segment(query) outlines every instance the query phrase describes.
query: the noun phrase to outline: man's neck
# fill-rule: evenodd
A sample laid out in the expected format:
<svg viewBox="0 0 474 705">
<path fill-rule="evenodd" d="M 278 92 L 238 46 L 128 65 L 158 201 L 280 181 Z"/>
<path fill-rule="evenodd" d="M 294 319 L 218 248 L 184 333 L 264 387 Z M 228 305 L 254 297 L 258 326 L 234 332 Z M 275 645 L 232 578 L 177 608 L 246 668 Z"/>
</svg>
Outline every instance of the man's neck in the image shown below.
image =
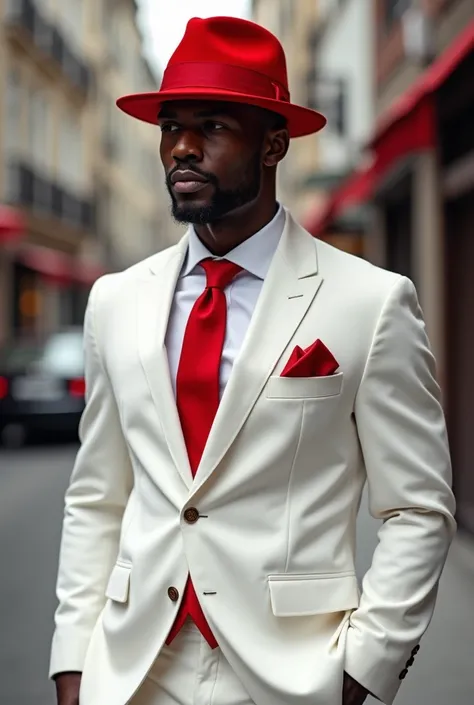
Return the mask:
<svg viewBox="0 0 474 705">
<path fill-rule="evenodd" d="M 196 233 L 201 241 L 212 254 L 220 257 L 224 256 L 229 252 L 264 228 L 267 224 L 273 220 L 278 210 L 278 204 L 276 201 L 263 208 L 259 209 L 260 212 L 251 214 L 248 212 L 237 213 L 227 216 L 220 221 L 210 224 L 195 226 Z"/>
</svg>

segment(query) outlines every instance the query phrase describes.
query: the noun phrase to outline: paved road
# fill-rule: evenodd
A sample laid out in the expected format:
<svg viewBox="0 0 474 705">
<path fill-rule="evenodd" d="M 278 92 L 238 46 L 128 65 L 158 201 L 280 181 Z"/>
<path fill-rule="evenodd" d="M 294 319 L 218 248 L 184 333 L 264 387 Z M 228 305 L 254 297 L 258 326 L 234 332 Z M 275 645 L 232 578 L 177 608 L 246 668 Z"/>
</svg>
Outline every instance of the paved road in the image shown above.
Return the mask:
<svg viewBox="0 0 474 705">
<path fill-rule="evenodd" d="M 47 678 L 53 612 L 55 607 L 54 587 L 63 507 L 62 500 L 68 483 L 75 447 L 32 448 L 19 452 L 0 452 L 0 705 L 50 705 L 54 702 L 53 689 Z"/>
<path fill-rule="evenodd" d="M 54 588 L 63 499 L 75 452 L 75 446 L 32 448 L 12 453 L 0 452 L 0 705 L 50 705 L 54 703 L 53 690 L 46 677 L 48 665 L 53 613 L 55 605 Z M 441 587 L 437 612 L 416 661 L 396 701 L 397 705 L 471 705 L 474 701 L 474 663 L 473 659 L 474 627 L 474 560 L 469 549 L 459 543 L 451 552 Z M 365 504 L 362 508 L 359 530 L 358 569 L 362 574 L 368 566 L 375 543 L 376 523 L 366 517 Z"/>
</svg>

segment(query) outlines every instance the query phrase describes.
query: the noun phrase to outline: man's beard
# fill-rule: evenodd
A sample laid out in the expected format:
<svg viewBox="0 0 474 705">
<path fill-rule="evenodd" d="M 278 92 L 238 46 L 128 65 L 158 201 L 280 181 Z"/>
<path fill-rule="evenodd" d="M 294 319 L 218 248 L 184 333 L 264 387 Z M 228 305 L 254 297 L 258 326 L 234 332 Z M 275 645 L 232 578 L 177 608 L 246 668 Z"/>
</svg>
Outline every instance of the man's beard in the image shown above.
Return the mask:
<svg viewBox="0 0 474 705">
<path fill-rule="evenodd" d="M 249 164 L 242 178 L 239 186 L 231 190 L 221 189 L 218 179 L 212 174 L 203 172 L 190 165 L 191 170 L 207 179 L 210 185 L 214 186 L 214 191 L 211 202 L 205 206 L 201 206 L 184 203 L 178 203 L 172 188 L 171 179 L 174 170 L 167 176 L 166 183 L 172 202 L 172 216 L 177 223 L 200 225 L 210 224 L 220 220 L 229 213 L 255 200 L 260 193 L 261 183 L 260 154 L 257 154 Z"/>
</svg>

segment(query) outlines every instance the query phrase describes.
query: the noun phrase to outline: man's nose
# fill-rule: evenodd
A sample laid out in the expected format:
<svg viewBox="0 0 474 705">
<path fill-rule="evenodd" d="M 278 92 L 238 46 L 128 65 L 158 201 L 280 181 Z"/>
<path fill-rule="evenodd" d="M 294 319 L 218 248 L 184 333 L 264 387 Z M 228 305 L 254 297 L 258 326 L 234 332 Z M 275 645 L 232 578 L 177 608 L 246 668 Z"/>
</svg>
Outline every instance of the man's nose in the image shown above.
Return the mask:
<svg viewBox="0 0 474 705">
<path fill-rule="evenodd" d="M 178 138 L 173 148 L 171 156 L 177 161 L 191 160 L 198 161 L 202 161 L 202 148 L 199 137 L 194 131 L 188 130 L 181 130 Z"/>
</svg>

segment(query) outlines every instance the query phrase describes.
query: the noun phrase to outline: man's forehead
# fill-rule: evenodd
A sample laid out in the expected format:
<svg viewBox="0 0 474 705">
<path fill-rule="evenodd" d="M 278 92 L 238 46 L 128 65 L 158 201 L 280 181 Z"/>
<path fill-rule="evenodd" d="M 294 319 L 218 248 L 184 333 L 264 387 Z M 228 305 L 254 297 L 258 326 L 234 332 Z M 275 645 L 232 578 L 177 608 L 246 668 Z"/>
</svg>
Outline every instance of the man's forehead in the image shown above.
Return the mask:
<svg viewBox="0 0 474 705">
<path fill-rule="evenodd" d="M 176 117 L 181 114 L 187 114 L 196 118 L 203 117 L 210 117 L 218 115 L 227 115 L 231 117 L 241 117 L 251 112 L 251 107 L 244 104 L 227 101 L 195 100 L 177 100 L 175 101 L 166 101 L 161 105 L 158 116 L 160 118 L 169 118 Z"/>
</svg>

